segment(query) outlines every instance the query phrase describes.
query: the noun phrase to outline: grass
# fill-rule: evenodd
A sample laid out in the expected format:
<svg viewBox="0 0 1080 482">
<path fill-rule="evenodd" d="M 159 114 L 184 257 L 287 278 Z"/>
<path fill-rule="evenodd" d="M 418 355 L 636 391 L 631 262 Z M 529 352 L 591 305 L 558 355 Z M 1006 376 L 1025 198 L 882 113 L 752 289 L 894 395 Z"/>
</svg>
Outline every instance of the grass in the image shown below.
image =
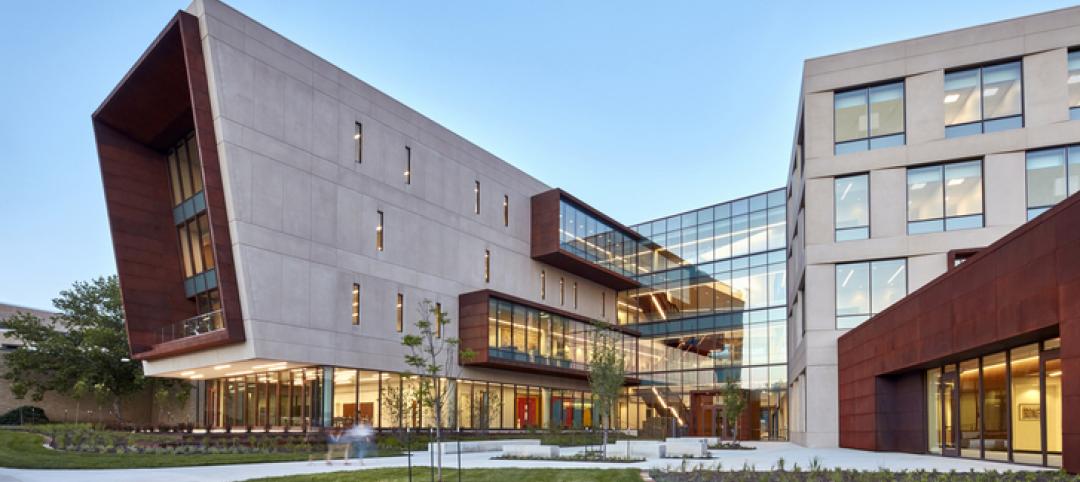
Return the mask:
<svg viewBox="0 0 1080 482">
<path fill-rule="evenodd" d="M 165 454 L 107 454 L 63 451 L 51 450 L 43 447 L 44 437 L 39 434 L 5 430 L 0 432 L 0 467 L 36 469 L 102 469 L 170 467 L 274 462 L 297 461 L 306 461 L 313 453 L 278 453 L 220 454 L 193 454 L 187 455 Z M 323 457 L 326 453 L 321 452 L 313 454 L 317 457 Z"/>
<path fill-rule="evenodd" d="M 640 471 L 633 469 L 469 469 L 462 471 L 462 482 L 641 482 Z M 303 475 L 257 479 L 248 482 L 293 482 L 300 481 L 323 482 L 401 482 L 409 480 L 406 469 L 372 469 L 368 470 L 338 472 L 313 475 Z M 427 467 L 413 469 L 413 480 L 424 480 L 424 476 L 430 476 Z M 457 481 L 456 470 L 443 469 L 443 479 L 447 481 Z"/>
</svg>

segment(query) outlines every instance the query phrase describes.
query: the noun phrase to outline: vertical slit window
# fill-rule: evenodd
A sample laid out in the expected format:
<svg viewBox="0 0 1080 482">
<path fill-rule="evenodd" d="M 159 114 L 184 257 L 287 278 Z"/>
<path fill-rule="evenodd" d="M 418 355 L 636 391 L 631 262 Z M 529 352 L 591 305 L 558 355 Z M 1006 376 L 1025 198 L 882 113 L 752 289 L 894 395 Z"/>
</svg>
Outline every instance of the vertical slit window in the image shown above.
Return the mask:
<svg viewBox="0 0 1080 482">
<path fill-rule="evenodd" d="M 354 325 L 360 325 L 360 285 L 357 283 L 352 283 L 352 290 L 351 303 L 352 323 Z"/>
<path fill-rule="evenodd" d="M 560 306 L 565 305 L 565 285 L 564 278 L 560 277 L 559 282 L 559 302 Z"/>
<path fill-rule="evenodd" d="M 411 166 L 411 146 L 405 146 L 405 157 L 406 155 L 405 164 L 404 174 L 405 184 L 407 185 L 411 184 L 411 175 L 412 171 Z"/>
<path fill-rule="evenodd" d="M 403 332 L 404 316 L 404 295 L 400 293 L 396 294 L 396 332 Z"/>
<path fill-rule="evenodd" d="M 480 214 L 481 199 L 480 188 L 480 181 L 476 180 L 478 181 L 474 181 L 474 214 Z"/>
<path fill-rule="evenodd" d="M 606 291 L 602 291 L 601 294 L 602 295 L 601 300 L 601 318 L 606 318 Z"/>
<path fill-rule="evenodd" d="M 362 163 L 363 157 L 363 128 L 361 122 L 355 122 L 354 134 L 353 137 L 354 141 L 355 159 L 356 163 Z"/>
<path fill-rule="evenodd" d="M 486 283 L 490 282 L 491 274 L 490 268 L 491 264 L 491 255 L 490 250 L 485 250 L 484 259 L 484 282 Z"/>
<path fill-rule="evenodd" d="M 504 195 L 503 210 L 503 218 L 504 226 L 509 226 L 509 200 L 508 195 Z"/>
<path fill-rule="evenodd" d="M 546 298 L 546 272 L 543 270 L 541 270 L 540 277 L 540 295 L 542 300 Z"/>
<path fill-rule="evenodd" d="M 577 309 L 578 307 L 578 285 L 576 281 L 572 283 L 573 308 Z"/>
<path fill-rule="evenodd" d="M 377 251 L 383 251 L 384 247 L 384 213 L 381 211 L 377 211 L 377 216 L 376 237 L 376 247 Z"/>
<path fill-rule="evenodd" d="M 435 318 L 434 316 L 435 324 L 435 334 L 437 338 L 441 338 L 442 332 L 443 318 L 443 314 L 442 310 L 441 303 L 435 303 Z"/>
</svg>

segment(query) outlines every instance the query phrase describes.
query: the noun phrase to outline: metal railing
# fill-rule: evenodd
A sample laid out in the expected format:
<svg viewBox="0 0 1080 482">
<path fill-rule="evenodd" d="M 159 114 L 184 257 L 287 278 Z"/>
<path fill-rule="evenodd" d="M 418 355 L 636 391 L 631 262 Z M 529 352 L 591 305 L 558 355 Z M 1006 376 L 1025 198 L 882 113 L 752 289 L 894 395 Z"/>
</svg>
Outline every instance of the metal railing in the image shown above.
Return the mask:
<svg viewBox="0 0 1080 482">
<path fill-rule="evenodd" d="M 216 310 L 163 326 L 160 330 L 160 342 L 166 342 L 212 332 L 224 329 L 222 310 Z"/>
</svg>

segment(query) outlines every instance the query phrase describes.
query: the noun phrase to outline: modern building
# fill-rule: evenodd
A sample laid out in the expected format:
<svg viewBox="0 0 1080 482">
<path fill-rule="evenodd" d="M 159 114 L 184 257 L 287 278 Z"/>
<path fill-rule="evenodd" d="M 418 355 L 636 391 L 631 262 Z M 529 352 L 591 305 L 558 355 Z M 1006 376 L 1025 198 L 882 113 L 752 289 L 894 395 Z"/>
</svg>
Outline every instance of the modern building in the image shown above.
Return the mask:
<svg viewBox="0 0 1080 482">
<path fill-rule="evenodd" d="M 318 427 L 368 421 L 381 428 L 430 426 L 433 417 L 413 400 L 418 381 L 408 376 L 401 339 L 430 306 L 447 313 L 452 321 L 439 336 L 457 338 L 474 353 L 447 382 L 454 395 L 445 418 L 450 426 L 468 429 L 585 428 L 596 426 L 586 371 L 595 330 L 611 334 L 623 349 L 630 377 L 616 412 L 617 429 L 716 434 L 719 390 L 730 380 L 747 392 L 751 402 L 740 423 L 742 437 L 786 438 L 785 211 L 783 190 L 765 193 L 628 228 L 566 192 L 551 188 L 217 0 L 198 0 L 174 17 L 92 116 L 132 353 L 151 376 L 187 378 L 198 384 L 196 416 L 201 427 Z"/>
<path fill-rule="evenodd" d="M 1080 7 L 1061 10 L 806 60 L 788 186 L 790 439 L 804 445 L 911 451 L 1053 465 L 1061 465 L 1063 425 L 1068 447 L 1068 422 L 1060 417 L 1062 370 L 1054 365 L 1069 352 L 1066 320 L 1076 317 L 1064 287 L 1072 281 L 1038 255 L 1054 256 L 1048 243 L 1074 240 L 1063 225 L 1078 223 L 1075 209 L 1058 211 L 1052 221 L 1038 216 L 1080 188 L 1080 100 L 1080 33 Z M 939 277 L 983 248 L 973 264 Z M 1057 262 L 1072 260 L 1069 249 L 1059 246 Z M 985 283 L 1000 277 L 996 290 Z"/>
</svg>

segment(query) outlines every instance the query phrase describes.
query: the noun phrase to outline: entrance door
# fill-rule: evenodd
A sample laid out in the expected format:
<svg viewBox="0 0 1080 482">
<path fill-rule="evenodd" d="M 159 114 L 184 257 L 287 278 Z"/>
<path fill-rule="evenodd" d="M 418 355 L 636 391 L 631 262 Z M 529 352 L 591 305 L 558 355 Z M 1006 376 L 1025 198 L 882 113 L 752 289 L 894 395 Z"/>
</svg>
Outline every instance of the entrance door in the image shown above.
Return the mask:
<svg viewBox="0 0 1080 482">
<path fill-rule="evenodd" d="M 958 410 L 959 406 L 958 399 L 958 381 L 956 369 L 943 374 L 939 383 L 940 397 L 940 412 L 942 432 L 941 437 L 943 455 L 952 456 L 959 456 L 958 446 L 959 430 L 958 424 L 959 416 Z"/>
<path fill-rule="evenodd" d="M 1040 356 L 1041 392 L 1040 417 L 1043 453 L 1043 465 L 1061 467 L 1062 436 L 1062 395 L 1060 350 L 1054 349 L 1047 351 L 1043 351 Z"/>
</svg>

